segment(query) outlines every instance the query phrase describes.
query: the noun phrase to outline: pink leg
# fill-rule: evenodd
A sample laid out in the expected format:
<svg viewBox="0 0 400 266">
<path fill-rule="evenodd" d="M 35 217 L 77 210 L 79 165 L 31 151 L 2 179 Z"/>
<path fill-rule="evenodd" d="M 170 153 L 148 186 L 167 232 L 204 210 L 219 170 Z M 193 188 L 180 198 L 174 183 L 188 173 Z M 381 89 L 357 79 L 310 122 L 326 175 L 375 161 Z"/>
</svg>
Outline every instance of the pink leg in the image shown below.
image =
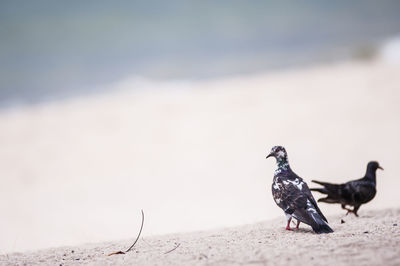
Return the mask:
<svg viewBox="0 0 400 266">
<path fill-rule="evenodd" d="M 298 219 L 297 222 L 296 229 L 299 229 L 300 221 Z"/>
<path fill-rule="evenodd" d="M 290 217 L 288 220 L 287 225 L 285 229 L 291 231 L 293 230 L 290 228 L 290 223 L 292 218 Z"/>
</svg>

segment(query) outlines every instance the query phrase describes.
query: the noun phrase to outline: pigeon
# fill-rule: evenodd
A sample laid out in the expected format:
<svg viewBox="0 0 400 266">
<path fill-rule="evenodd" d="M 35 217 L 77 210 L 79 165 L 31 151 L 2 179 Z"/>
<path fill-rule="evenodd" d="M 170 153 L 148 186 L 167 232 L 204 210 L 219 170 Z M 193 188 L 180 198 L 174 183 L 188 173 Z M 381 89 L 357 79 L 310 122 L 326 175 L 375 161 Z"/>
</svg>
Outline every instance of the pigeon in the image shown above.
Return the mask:
<svg viewBox="0 0 400 266">
<path fill-rule="evenodd" d="M 282 208 L 286 216 L 287 222 L 286 230 L 293 230 L 289 227 L 293 216 L 297 221 L 296 229 L 298 229 L 301 222 L 310 225 L 315 233 L 332 233 L 333 231 L 329 226 L 325 217 L 319 208 L 307 185 L 302 178 L 296 175 L 291 169 L 288 160 L 287 153 L 284 147 L 280 146 L 274 146 L 269 154 L 266 158 L 275 157 L 278 168 L 275 170 L 272 187 L 272 195 L 277 205 Z"/>
<path fill-rule="evenodd" d="M 318 202 L 333 203 L 337 203 L 341 204 L 342 208 L 348 211 L 346 215 L 350 213 L 354 213 L 354 215 L 358 217 L 357 213 L 361 205 L 366 203 L 370 201 L 375 197 L 376 193 L 376 170 L 379 169 L 383 170 L 379 163 L 375 161 L 368 162 L 366 173 L 364 177 L 360 179 L 355 180 L 342 184 L 334 184 L 312 180 L 312 182 L 319 184 L 323 186 L 323 188 L 313 188 L 310 190 L 319 192 L 323 194 L 327 194 L 327 197 L 318 199 Z M 346 205 L 353 206 L 353 210 L 346 208 Z"/>
</svg>

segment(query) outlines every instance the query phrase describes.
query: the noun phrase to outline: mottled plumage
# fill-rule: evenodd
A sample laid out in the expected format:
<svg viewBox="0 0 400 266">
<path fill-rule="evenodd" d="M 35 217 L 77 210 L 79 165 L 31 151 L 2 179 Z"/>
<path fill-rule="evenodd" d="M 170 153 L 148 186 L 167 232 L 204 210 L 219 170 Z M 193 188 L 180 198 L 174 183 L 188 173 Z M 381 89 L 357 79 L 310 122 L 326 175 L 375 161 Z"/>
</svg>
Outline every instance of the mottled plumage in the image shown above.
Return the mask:
<svg viewBox="0 0 400 266">
<path fill-rule="evenodd" d="M 358 216 L 357 212 L 361 205 L 366 203 L 370 201 L 375 197 L 376 191 L 376 169 L 383 169 L 378 162 L 372 161 L 368 163 L 366 173 L 364 177 L 360 179 L 355 180 L 342 184 L 334 184 L 313 180 L 312 182 L 319 184 L 323 186 L 323 188 L 314 188 L 310 190 L 317 191 L 324 194 L 327 194 L 327 197 L 318 199 L 318 202 L 332 203 L 336 203 L 341 204 L 342 208 L 348 211 L 347 214 L 350 212 Z M 346 208 L 346 205 L 353 206 L 353 210 Z"/>
<path fill-rule="evenodd" d="M 302 178 L 296 175 L 291 169 L 288 160 L 286 150 L 281 146 L 274 146 L 267 157 L 276 157 L 277 167 L 278 167 L 275 171 L 273 180 L 272 189 L 273 198 L 278 206 L 283 209 L 287 219 L 287 224 L 286 229 L 291 231 L 290 222 L 293 216 L 298 221 L 296 229 L 301 222 L 310 225 L 316 233 L 329 233 L 334 231 L 329 226 L 326 219 L 320 210 L 307 185 Z"/>
</svg>

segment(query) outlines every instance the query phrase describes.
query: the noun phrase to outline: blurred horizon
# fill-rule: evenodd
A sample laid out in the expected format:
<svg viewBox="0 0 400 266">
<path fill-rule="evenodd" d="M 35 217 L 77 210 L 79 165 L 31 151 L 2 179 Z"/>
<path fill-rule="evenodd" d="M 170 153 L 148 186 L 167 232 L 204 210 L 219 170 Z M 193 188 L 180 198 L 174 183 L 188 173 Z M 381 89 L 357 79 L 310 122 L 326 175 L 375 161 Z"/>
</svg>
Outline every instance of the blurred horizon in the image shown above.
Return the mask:
<svg viewBox="0 0 400 266">
<path fill-rule="evenodd" d="M 152 80 L 199 80 L 286 68 L 299 67 L 317 62 L 328 62 L 360 56 L 370 56 L 388 39 L 400 33 L 400 22 L 398 18 L 400 2 L 387 0 L 381 1 L 314 1 L 285 3 L 281 2 L 261 1 L 244 2 L 240 1 L 172 1 L 72 1 L 64 2 L 42 1 L 0 1 L 0 33 L 2 37 L 0 44 L 0 106 L 10 106 L 101 92 L 109 89 L 109 85 L 124 79 L 134 77 Z"/>
</svg>

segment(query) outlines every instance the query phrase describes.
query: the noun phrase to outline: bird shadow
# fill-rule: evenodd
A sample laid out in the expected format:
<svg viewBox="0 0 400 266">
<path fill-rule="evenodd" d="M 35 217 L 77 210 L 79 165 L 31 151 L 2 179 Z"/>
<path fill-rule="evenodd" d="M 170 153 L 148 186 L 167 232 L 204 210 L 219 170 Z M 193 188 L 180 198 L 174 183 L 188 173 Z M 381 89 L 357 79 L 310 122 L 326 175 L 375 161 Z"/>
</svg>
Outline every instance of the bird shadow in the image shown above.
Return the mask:
<svg viewBox="0 0 400 266">
<path fill-rule="evenodd" d="M 375 216 L 371 215 L 360 215 L 357 217 L 354 215 L 352 215 L 348 214 L 350 215 L 344 214 L 346 215 L 342 215 L 341 218 L 342 219 L 357 219 L 368 218 L 372 218 Z"/>
<path fill-rule="evenodd" d="M 289 231 L 285 229 L 284 228 L 285 232 L 290 233 L 307 233 L 314 234 L 314 232 L 313 231 L 308 229 L 302 228 L 294 229 L 293 227 L 293 229 Z"/>
<path fill-rule="evenodd" d="M 309 233 L 313 234 L 315 233 L 311 230 L 303 228 L 297 228 L 299 229 L 295 229 L 294 232 L 299 233 Z"/>
</svg>

